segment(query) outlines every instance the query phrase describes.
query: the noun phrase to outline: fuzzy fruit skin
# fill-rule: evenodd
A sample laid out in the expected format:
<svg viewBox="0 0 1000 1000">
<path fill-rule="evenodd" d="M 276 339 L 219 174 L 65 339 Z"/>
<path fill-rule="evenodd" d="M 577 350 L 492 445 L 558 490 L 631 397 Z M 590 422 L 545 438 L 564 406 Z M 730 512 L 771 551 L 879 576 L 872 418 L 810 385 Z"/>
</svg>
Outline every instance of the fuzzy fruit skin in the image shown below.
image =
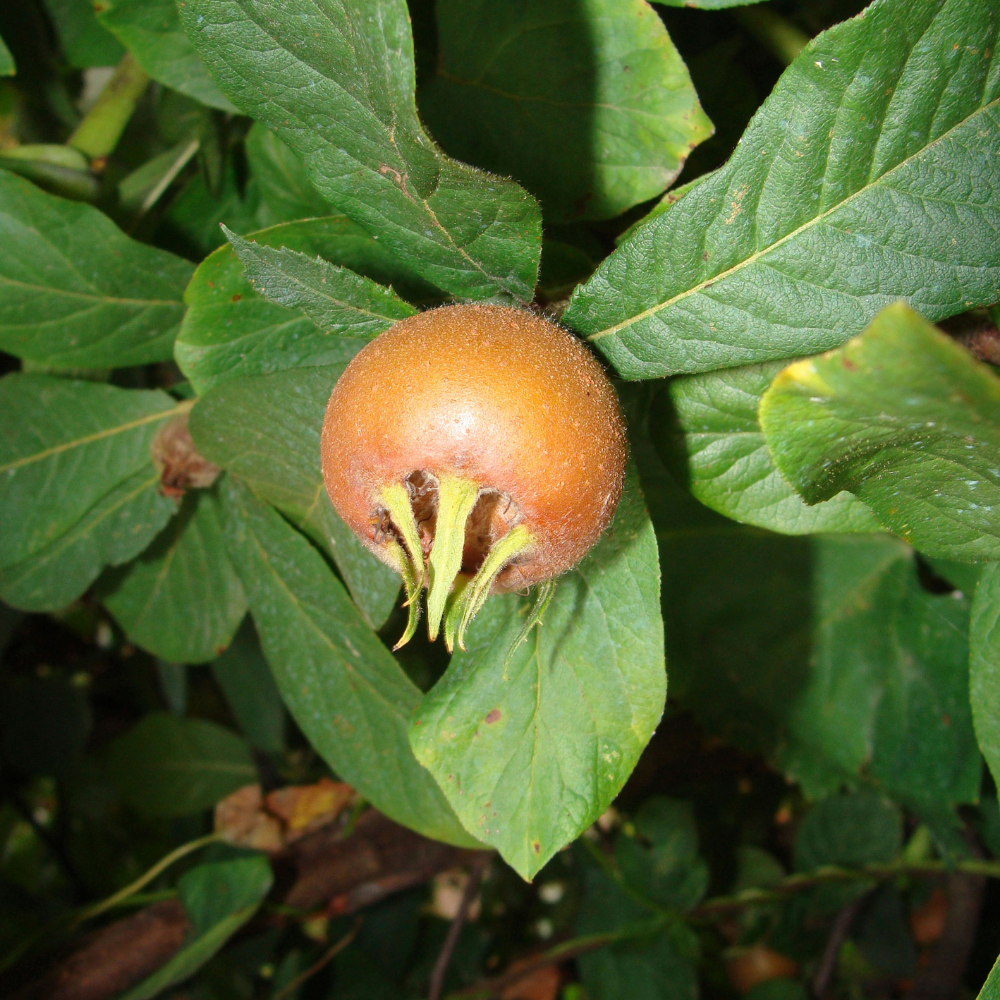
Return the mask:
<svg viewBox="0 0 1000 1000">
<path fill-rule="evenodd" d="M 388 562 L 387 552 L 376 536 L 381 488 L 417 472 L 460 475 L 512 498 L 537 543 L 499 575 L 494 590 L 511 590 L 543 581 L 572 568 L 594 545 L 610 521 L 621 494 L 626 454 L 625 428 L 614 390 L 598 363 L 574 336 L 534 314 L 498 305 L 456 305 L 426 311 L 398 322 L 358 352 L 336 384 L 327 407 L 320 444 L 325 486 L 336 511 L 375 554 Z"/>
</svg>

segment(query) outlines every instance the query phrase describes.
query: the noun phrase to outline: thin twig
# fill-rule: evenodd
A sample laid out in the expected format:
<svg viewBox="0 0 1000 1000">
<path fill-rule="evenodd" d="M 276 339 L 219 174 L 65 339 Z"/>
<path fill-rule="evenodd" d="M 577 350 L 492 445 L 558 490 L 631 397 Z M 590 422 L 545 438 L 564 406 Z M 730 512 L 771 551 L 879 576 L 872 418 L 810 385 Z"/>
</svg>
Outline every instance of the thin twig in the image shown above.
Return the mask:
<svg viewBox="0 0 1000 1000">
<path fill-rule="evenodd" d="M 115 906 L 147 885 L 176 861 L 202 847 L 221 839 L 217 832 L 185 843 L 163 857 L 140 877 L 114 894 L 83 910 L 74 918 L 72 926 L 75 926 L 98 915 Z"/>
<path fill-rule="evenodd" d="M 359 917 L 350 931 L 340 939 L 315 963 L 290 981 L 273 996 L 272 1000 L 280 1000 L 292 993 L 307 980 L 320 971 L 341 951 L 351 943 L 357 934 L 363 919 Z"/>
<path fill-rule="evenodd" d="M 467 919 L 469 911 L 478 892 L 483 875 L 487 866 L 492 859 L 492 855 L 486 854 L 476 859 L 473 863 L 462 897 L 459 908 L 452 922 L 432 972 L 428 996 L 428 1000 L 440 1000 L 445 976 L 462 929 Z"/>
<path fill-rule="evenodd" d="M 854 869 L 826 866 L 809 873 L 798 873 L 788 876 L 770 890 L 751 889 L 729 896 L 712 897 L 686 914 L 691 919 L 709 919 L 731 912 L 737 912 L 750 906 L 780 903 L 790 895 L 823 884 L 856 881 L 882 882 L 903 876 L 920 877 L 934 876 L 956 872 L 1000 879 L 1000 862 L 972 858 L 953 862 L 927 861 L 916 863 L 893 863 L 866 866 Z M 659 909 L 647 903 L 647 909 Z"/>
<path fill-rule="evenodd" d="M 598 933 L 570 939 L 554 946 L 504 973 L 448 995 L 444 1000 L 482 1000 L 499 995 L 505 988 L 527 977 L 540 968 L 572 959 L 595 950 L 634 938 L 652 936 L 663 928 L 663 920 L 654 920 L 621 928 L 613 932 Z"/>
<path fill-rule="evenodd" d="M 869 894 L 865 894 L 843 907 L 835 919 L 820 963 L 813 979 L 813 994 L 816 1000 L 823 1000 L 832 982 L 841 948 Z"/>
</svg>

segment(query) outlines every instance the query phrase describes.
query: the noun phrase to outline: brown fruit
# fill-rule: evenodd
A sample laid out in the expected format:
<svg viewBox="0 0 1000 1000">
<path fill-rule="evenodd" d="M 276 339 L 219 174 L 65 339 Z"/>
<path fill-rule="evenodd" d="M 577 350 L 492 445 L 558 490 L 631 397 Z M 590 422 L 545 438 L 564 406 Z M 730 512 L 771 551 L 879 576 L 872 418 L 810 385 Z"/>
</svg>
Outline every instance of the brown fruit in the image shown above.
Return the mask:
<svg viewBox="0 0 1000 1000">
<path fill-rule="evenodd" d="M 759 943 L 742 950 L 728 959 L 726 966 L 728 977 L 735 990 L 741 994 L 747 993 L 760 983 L 779 978 L 797 978 L 800 970 L 798 964 L 790 958 L 777 952 L 763 944 Z"/>
<path fill-rule="evenodd" d="M 358 353 L 335 385 L 326 411 L 321 448 L 324 482 L 335 509 L 373 553 L 404 575 L 412 609 L 425 578 L 429 581 L 429 630 L 433 639 L 447 602 L 446 640 L 457 638 L 489 592 L 516 590 L 547 581 L 573 567 L 597 541 L 613 515 L 621 493 L 626 449 L 623 423 L 613 388 L 588 350 L 571 334 L 533 314 L 502 305 L 459 305 L 433 309 L 398 322 Z M 416 626 L 412 615 L 404 642 Z"/>
</svg>

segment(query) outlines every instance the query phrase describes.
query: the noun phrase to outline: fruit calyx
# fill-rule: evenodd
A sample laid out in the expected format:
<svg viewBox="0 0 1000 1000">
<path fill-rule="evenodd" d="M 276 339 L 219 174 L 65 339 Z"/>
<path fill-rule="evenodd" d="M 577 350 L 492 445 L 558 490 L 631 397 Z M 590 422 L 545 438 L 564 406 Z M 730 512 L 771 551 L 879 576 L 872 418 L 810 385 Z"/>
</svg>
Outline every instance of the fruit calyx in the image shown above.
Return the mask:
<svg viewBox="0 0 1000 1000">
<path fill-rule="evenodd" d="M 456 644 L 464 650 L 464 631 L 486 601 L 500 573 L 534 544 L 535 538 L 523 523 L 518 522 L 516 506 L 511 498 L 460 475 L 445 473 L 438 476 L 421 471 L 400 482 L 382 487 L 378 530 L 389 536 L 384 542 L 401 577 L 407 594 L 408 624 L 395 650 L 408 643 L 419 624 L 421 591 L 427 582 L 428 637 L 434 642 L 443 623 L 445 644 L 450 653 Z M 494 540 L 491 529 L 497 521 L 507 530 Z"/>
</svg>

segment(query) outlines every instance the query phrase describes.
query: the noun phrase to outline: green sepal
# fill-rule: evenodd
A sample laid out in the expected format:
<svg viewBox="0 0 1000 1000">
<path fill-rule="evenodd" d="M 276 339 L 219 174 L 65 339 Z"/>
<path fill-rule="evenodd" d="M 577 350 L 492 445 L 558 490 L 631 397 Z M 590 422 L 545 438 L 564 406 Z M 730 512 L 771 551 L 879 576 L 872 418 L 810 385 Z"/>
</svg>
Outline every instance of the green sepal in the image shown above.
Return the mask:
<svg viewBox="0 0 1000 1000">
<path fill-rule="evenodd" d="M 539 587 L 534 604 L 524 625 L 510 646 L 506 654 L 503 667 L 505 678 L 511 660 L 517 648 L 526 640 L 532 629 L 536 624 L 540 624 L 543 615 L 551 600 L 556 588 L 556 581 L 552 579 L 543 582 Z"/>
<path fill-rule="evenodd" d="M 456 580 L 448 602 L 444 618 L 443 628 L 445 645 L 448 653 L 452 653 L 455 645 L 455 640 L 461 621 L 464 608 L 466 592 L 472 581 L 471 577 L 459 576 Z"/>
<path fill-rule="evenodd" d="M 394 646 L 393 651 L 397 650 L 408 643 L 416 632 L 420 617 L 420 588 L 414 566 L 401 545 L 394 540 L 387 543 L 386 549 L 390 556 L 393 566 L 402 578 L 407 597 L 404 606 L 408 608 L 408 622 L 403 634 Z"/>
<path fill-rule="evenodd" d="M 532 545 L 535 539 L 524 525 L 520 524 L 513 528 L 493 545 L 479 570 L 463 594 L 463 609 L 456 637 L 457 645 L 464 650 L 464 634 L 466 629 L 485 602 L 495 579 L 514 557 Z"/>
<path fill-rule="evenodd" d="M 411 495 L 405 483 L 392 483 L 382 488 L 381 499 L 389 513 L 393 524 L 400 533 L 404 545 L 411 559 L 418 593 L 423 585 L 424 570 L 423 551 L 411 504 Z"/>
<path fill-rule="evenodd" d="M 427 600 L 428 632 L 431 642 L 436 639 L 449 593 L 461 568 L 465 539 L 465 526 L 478 498 L 480 489 L 478 484 L 462 477 L 451 475 L 442 475 L 439 480 L 437 517 L 434 542 L 429 557 L 429 573 L 430 583 Z"/>
</svg>

